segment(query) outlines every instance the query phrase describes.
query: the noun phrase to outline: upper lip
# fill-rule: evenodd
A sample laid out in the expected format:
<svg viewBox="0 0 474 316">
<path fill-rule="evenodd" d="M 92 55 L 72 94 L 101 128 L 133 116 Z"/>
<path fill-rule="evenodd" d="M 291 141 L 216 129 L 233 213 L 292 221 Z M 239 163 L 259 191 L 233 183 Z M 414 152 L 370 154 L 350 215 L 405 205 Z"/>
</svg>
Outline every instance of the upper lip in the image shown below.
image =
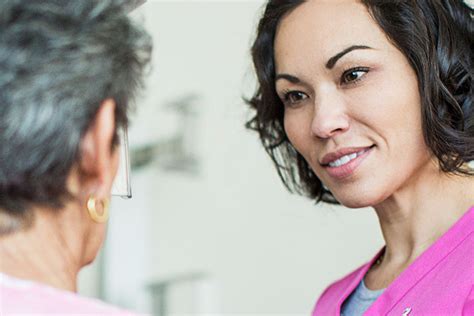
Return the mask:
<svg viewBox="0 0 474 316">
<path fill-rule="evenodd" d="M 320 162 L 321 165 L 328 165 L 329 163 L 334 161 L 346 155 L 347 155 L 359 152 L 363 150 L 368 149 L 373 146 L 366 146 L 364 147 L 350 147 L 342 148 L 336 151 L 332 152 L 329 153 L 324 156 L 323 157 Z"/>
</svg>

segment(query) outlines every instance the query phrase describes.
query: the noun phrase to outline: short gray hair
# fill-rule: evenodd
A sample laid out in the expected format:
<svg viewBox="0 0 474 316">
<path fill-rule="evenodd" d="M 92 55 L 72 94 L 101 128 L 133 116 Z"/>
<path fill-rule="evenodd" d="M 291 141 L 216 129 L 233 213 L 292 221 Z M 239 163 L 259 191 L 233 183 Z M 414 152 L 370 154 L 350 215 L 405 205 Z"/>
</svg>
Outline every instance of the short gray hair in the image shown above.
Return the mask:
<svg viewBox="0 0 474 316">
<path fill-rule="evenodd" d="M 116 128 L 127 126 L 129 105 L 142 85 L 143 73 L 149 61 L 151 52 L 151 40 L 148 34 L 128 18 L 123 6 L 126 1 L 114 0 L 1 0 L 0 5 L 0 233 L 13 230 L 23 225 L 26 218 L 31 217 L 27 209 L 35 204 L 59 208 L 70 195 L 66 187 L 66 179 L 72 167 L 80 158 L 80 145 L 82 137 L 93 120 L 102 101 L 110 97 L 116 101 Z"/>
</svg>

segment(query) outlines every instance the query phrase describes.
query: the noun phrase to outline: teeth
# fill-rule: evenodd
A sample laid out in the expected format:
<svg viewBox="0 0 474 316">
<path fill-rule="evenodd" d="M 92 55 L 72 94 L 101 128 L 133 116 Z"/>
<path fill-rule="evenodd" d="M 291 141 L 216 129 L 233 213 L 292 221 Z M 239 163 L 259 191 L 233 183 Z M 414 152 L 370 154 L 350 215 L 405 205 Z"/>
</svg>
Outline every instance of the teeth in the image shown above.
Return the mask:
<svg viewBox="0 0 474 316">
<path fill-rule="evenodd" d="M 329 163 L 329 166 L 332 167 L 338 167 L 346 164 L 365 152 L 365 150 L 362 151 L 357 153 L 353 153 L 348 155 L 346 155 L 334 161 Z"/>
</svg>

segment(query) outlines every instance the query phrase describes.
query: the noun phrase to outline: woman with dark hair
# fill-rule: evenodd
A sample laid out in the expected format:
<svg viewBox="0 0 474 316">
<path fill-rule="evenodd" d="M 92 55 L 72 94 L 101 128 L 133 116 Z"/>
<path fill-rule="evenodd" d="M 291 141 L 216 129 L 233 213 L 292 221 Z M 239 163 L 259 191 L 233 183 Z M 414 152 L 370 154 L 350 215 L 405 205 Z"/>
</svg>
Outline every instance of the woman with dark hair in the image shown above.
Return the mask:
<svg viewBox="0 0 474 316">
<path fill-rule="evenodd" d="M 319 202 L 338 203 L 351 208 L 372 206 L 378 217 L 386 245 L 373 259 L 326 289 L 315 306 L 314 315 L 474 315 L 474 171 L 468 163 L 474 160 L 474 107 L 473 84 L 474 39 L 473 10 L 460 0 L 359 0 L 270 0 L 266 6 L 252 50 L 252 55 L 259 85 L 256 93 L 249 103 L 257 113 L 246 125 L 258 133 L 263 145 L 273 161 L 281 178 L 288 189 L 305 195 Z"/>
<path fill-rule="evenodd" d="M 112 184 L 117 171 L 119 155 L 117 129 L 126 127 L 130 104 L 141 85 L 144 70 L 149 60 L 151 44 L 149 35 L 129 19 L 124 8 L 130 8 L 130 2 L 111 0 L 45 0 L 41 1 L 19 0 L 2 0 L 0 4 L 0 248 L 0 314 L 37 313 L 120 315 L 125 312 L 95 300 L 81 297 L 76 294 L 78 270 L 94 260 L 103 242 Z"/>
</svg>

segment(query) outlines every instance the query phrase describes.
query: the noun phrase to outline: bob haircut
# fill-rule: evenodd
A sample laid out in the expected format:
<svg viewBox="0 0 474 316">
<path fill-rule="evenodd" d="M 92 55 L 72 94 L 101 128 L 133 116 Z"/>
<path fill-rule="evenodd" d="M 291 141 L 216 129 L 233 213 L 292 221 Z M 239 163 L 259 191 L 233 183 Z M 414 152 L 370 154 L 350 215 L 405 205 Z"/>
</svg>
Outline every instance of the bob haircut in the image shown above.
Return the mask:
<svg viewBox="0 0 474 316">
<path fill-rule="evenodd" d="M 443 172 L 462 175 L 474 175 L 474 171 L 466 167 L 467 162 L 474 160 L 474 122 L 473 85 L 474 39 L 473 10 L 461 0 L 360 0 L 367 8 L 372 17 L 385 33 L 389 39 L 405 56 L 416 73 L 421 97 L 422 124 L 425 143 L 439 162 L 440 168 Z M 256 113 L 247 123 L 246 127 L 257 132 L 266 151 L 272 159 L 280 177 L 289 191 L 298 193 L 320 202 L 339 204 L 331 193 L 318 178 L 304 159 L 291 144 L 284 129 L 284 107 L 276 92 L 275 85 L 274 40 L 277 27 L 281 18 L 306 1 L 304 0 L 269 0 L 258 26 L 257 35 L 252 47 L 251 52 L 258 82 L 258 88 L 253 97 L 247 102 Z"/>
<path fill-rule="evenodd" d="M 116 129 L 127 126 L 129 106 L 142 82 L 142 76 L 150 58 L 151 40 L 146 32 L 131 22 L 125 12 L 127 0 L 85 0 L 75 1 L 53 0 L 32 1 L 28 0 L 1 0 L 0 5 L 0 222 L 0 234 L 13 231 L 29 223 L 32 216 L 30 206 L 47 206 L 56 209 L 61 208 L 66 198 L 72 197 L 67 188 L 66 181 L 71 169 L 80 159 L 80 144 L 83 136 L 94 119 L 103 100 L 110 98 L 116 101 L 115 118 Z M 119 140 L 115 131 L 114 144 Z"/>
</svg>

